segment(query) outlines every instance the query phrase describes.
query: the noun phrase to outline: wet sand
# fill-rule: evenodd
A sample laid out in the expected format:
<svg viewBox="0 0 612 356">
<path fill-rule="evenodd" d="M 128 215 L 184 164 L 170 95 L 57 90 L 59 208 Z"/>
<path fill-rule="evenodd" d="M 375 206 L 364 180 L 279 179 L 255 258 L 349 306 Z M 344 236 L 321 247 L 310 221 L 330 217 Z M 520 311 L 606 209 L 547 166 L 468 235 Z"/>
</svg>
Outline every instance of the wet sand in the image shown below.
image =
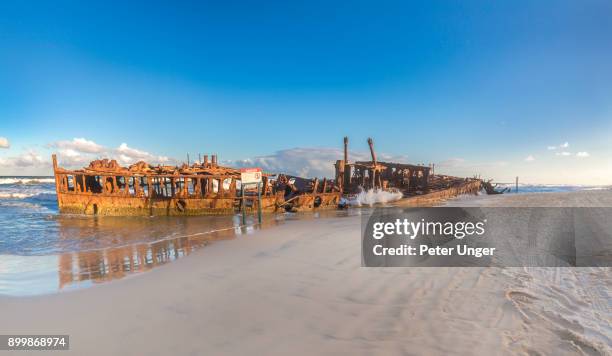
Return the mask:
<svg viewBox="0 0 612 356">
<path fill-rule="evenodd" d="M 612 279 L 609 268 L 505 268 L 360 268 L 360 216 L 295 221 L 228 241 L 216 242 L 182 259 L 140 275 L 87 289 L 35 297 L 0 297 L 0 334 L 70 334 L 71 354 L 188 355 L 215 354 L 436 354 L 609 354 L 612 335 L 611 291 Z M 476 204 L 501 206 L 523 200 L 541 207 L 559 203 L 559 199 L 581 206 L 612 206 L 612 192 L 576 192 L 562 196 L 542 194 L 495 197 L 495 202 L 485 199 Z M 450 203 L 458 205 L 470 200 L 459 199 Z"/>
</svg>

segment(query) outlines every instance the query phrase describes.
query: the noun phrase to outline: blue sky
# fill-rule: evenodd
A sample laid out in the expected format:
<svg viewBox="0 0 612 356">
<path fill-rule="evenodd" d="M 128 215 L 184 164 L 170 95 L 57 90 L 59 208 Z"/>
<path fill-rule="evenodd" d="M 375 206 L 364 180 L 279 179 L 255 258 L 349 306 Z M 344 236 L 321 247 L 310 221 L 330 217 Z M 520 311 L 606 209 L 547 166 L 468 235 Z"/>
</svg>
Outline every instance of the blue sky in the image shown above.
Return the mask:
<svg viewBox="0 0 612 356">
<path fill-rule="evenodd" d="M 198 2 L 190 3 L 50 2 L 5 1 L 0 4 L 0 136 L 8 141 L 0 151 L 0 174 L 49 174 L 48 155 L 58 151 L 67 162 L 80 163 L 91 156 L 124 154 L 126 162 L 132 158 L 185 158 L 185 153 L 216 152 L 224 160 L 287 159 L 286 150 L 300 148 L 315 160 L 319 149 L 340 147 L 343 135 L 351 136 L 351 149 L 366 152 L 366 137 L 374 137 L 378 152 L 417 163 L 435 162 L 447 173 L 463 175 L 479 174 L 504 181 L 518 175 L 531 182 L 612 184 L 612 4 L 608 1 L 532 1 L 326 2 Z"/>
</svg>

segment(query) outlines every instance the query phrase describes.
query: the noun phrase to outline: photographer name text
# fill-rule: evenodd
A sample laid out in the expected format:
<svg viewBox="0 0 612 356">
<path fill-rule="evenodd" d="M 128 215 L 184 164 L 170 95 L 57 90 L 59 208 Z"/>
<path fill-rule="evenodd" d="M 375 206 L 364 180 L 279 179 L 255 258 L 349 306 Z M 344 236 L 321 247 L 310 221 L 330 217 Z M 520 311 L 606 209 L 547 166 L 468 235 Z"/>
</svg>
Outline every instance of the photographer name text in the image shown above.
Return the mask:
<svg viewBox="0 0 612 356">
<path fill-rule="evenodd" d="M 398 238 L 408 239 L 409 242 L 419 237 L 428 238 L 437 237 L 447 237 L 458 240 L 470 237 L 477 238 L 482 236 L 485 232 L 486 220 L 475 222 L 435 222 L 422 220 L 420 221 L 410 221 L 407 219 L 396 219 L 396 222 L 377 222 L 372 225 L 372 238 L 379 241 L 383 239 Z M 403 244 L 397 246 L 387 247 L 382 243 L 373 245 L 373 254 L 377 256 L 468 256 L 479 258 L 485 256 L 492 256 L 495 251 L 495 247 L 473 247 L 466 244 L 459 244 L 455 246 L 432 246 L 429 244 L 421 244 L 417 245 Z"/>
</svg>

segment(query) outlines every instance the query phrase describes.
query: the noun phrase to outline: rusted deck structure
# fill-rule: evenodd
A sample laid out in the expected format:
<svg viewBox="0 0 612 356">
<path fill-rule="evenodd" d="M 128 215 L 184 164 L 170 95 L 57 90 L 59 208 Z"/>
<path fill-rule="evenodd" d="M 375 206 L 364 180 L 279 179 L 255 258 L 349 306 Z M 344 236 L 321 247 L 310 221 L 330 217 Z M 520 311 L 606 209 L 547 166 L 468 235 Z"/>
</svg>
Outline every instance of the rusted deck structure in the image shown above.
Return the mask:
<svg viewBox="0 0 612 356">
<path fill-rule="evenodd" d="M 373 140 L 368 138 L 368 144 L 372 161 L 358 161 L 354 163 L 349 163 L 348 150 L 348 137 L 344 137 L 344 159 L 335 162 L 335 178 L 344 194 L 352 195 L 363 189 L 376 189 L 398 191 L 402 193 L 404 197 L 400 205 L 427 205 L 459 195 L 466 194 L 476 194 L 480 191 L 482 181 L 478 179 L 466 179 L 448 176 L 432 174 L 432 167 L 428 166 L 377 161 Z"/>
<path fill-rule="evenodd" d="M 69 170 L 58 167 L 56 155 L 52 156 L 59 211 L 63 213 L 122 216 L 127 215 L 186 215 L 231 214 L 243 210 L 248 212 L 257 210 L 259 203 L 256 190 L 247 189 L 242 193 L 239 169 L 218 165 L 216 154 L 211 156 L 211 162 L 205 155 L 203 162 L 190 165 L 185 164 L 180 167 L 172 166 L 152 166 L 144 162 L 139 162 L 128 167 L 122 167 L 114 160 L 103 159 L 91 162 L 89 166 L 78 170 Z M 340 201 L 341 193 L 338 187 L 328 180 L 300 180 L 300 187 L 296 185 L 297 178 L 281 175 L 264 174 L 262 182 L 261 207 L 263 212 L 289 211 L 304 211 L 337 207 Z"/>
<path fill-rule="evenodd" d="M 354 163 L 349 163 L 348 150 L 348 137 L 344 137 L 344 159 L 337 161 L 335 165 L 336 177 L 336 181 L 341 183 L 342 191 L 347 194 L 353 194 L 357 192 L 361 189 L 380 189 L 385 190 L 394 189 L 400 191 L 406 195 L 410 195 L 419 192 L 427 192 L 429 185 L 430 167 L 416 165 L 397 163 L 381 162 L 377 160 L 376 154 L 374 148 L 373 140 L 369 137 L 368 142 L 372 159 L 371 161 L 358 161 Z"/>
</svg>

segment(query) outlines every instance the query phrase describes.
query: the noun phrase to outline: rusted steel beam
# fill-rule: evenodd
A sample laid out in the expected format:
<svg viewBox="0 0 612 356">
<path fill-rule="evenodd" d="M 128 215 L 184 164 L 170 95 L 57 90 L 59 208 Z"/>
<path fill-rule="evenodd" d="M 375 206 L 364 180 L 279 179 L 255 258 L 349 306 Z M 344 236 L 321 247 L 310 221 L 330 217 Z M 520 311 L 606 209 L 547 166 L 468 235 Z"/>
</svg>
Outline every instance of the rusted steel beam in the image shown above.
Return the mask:
<svg viewBox="0 0 612 356">
<path fill-rule="evenodd" d="M 372 159 L 372 163 L 373 161 L 374 165 L 376 165 L 377 159 L 376 160 L 376 155 L 375 153 L 373 140 L 372 138 L 368 138 L 367 142 L 368 142 L 369 147 Z"/>
<path fill-rule="evenodd" d="M 377 188 L 377 183 L 376 185 L 377 179 L 377 168 L 376 170 L 377 163 L 376 156 L 374 148 L 374 146 L 372 138 L 368 138 L 367 142 L 368 142 L 369 147 L 374 167 L 375 168 L 370 171 L 371 173 L 371 184 L 373 189 Z"/>
<path fill-rule="evenodd" d="M 344 140 L 344 162 L 347 163 L 349 162 L 348 151 L 348 146 L 349 140 L 347 136 L 345 136 L 343 142 Z"/>
</svg>

